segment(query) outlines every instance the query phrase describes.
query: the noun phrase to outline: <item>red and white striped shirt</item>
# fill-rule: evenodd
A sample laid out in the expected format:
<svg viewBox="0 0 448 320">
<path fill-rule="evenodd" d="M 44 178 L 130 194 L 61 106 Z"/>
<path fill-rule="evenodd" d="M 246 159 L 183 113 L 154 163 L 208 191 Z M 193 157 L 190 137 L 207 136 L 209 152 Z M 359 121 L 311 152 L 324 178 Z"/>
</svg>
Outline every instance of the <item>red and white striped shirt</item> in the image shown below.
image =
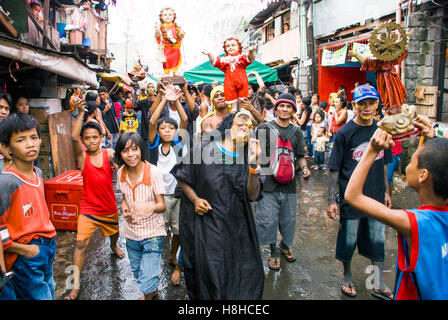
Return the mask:
<svg viewBox="0 0 448 320">
<path fill-rule="evenodd" d="M 117 173 L 117 187 L 122 193 L 125 200 L 130 207 L 137 203 L 142 203 L 155 202 L 155 196 L 166 193 L 160 171 L 157 167 L 145 161 L 144 170 L 137 183 L 133 186 L 127 174 L 126 166 L 122 166 Z M 123 226 L 123 235 L 127 238 L 138 241 L 149 238 L 160 236 L 166 236 L 164 217 L 162 213 L 149 212 L 144 217 L 134 217 L 133 221 L 130 223 L 125 220 Z"/>
</svg>

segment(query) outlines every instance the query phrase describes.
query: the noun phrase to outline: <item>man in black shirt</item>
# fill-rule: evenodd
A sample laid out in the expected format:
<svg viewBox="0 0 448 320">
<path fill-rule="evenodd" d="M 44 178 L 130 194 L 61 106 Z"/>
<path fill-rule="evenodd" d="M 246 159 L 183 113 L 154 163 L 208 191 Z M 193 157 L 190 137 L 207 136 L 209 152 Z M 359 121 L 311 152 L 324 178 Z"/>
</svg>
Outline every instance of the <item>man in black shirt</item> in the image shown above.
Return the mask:
<svg viewBox="0 0 448 320">
<path fill-rule="evenodd" d="M 256 131 L 256 137 L 260 140 L 261 146 L 266 148 L 260 158 L 263 168 L 262 173 L 265 177 L 265 181 L 263 185 L 262 197 L 259 201 L 255 202 L 256 226 L 259 241 L 261 245 L 270 245 L 271 251 L 271 255 L 268 265 L 271 270 L 279 270 L 280 266 L 280 253 L 284 255 L 285 259 L 289 262 L 296 261 L 295 257 L 289 248 L 292 244 L 294 237 L 296 225 L 297 203 L 297 188 L 295 177 L 287 183 L 279 183 L 272 174 L 269 160 L 271 156 L 275 151 L 275 142 L 278 137 L 289 140 L 296 158 L 303 173 L 303 178 L 308 178 L 310 174 L 305 158 L 305 141 L 303 136 L 301 130 L 291 123 L 292 116 L 297 111 L 295 101 L 295 97 L 290 94 L 286 93 L 279 96 L 275 106 L 277 113 L 277 118 L 266 123 L 261 124 Z M 279 247 L 277 249 L 277 230 L 279 229 L 282 237 Z M 275 136 L 272 142 L 270 136 Z"/>
<path fill-rule="evenodd" d="M 378 268 L 378 278 L 379 287 L 375 287 L 371 293 L 375 296 L 389 301 L 393 296 L 391 291 L 384 283 L 383 276 L 384 256 L 385 226 L 375 220 L 368 218 L 347 203 L 344 199 L 344 193 L 351 175 L 366 149 L 370 140 L 377 128 L 377 121 L 372 118 L 379 101 L 379 95 L 375 88 L 367 85 L 357 87 L 354 93 L 354 101 L 356 113 L 356 117 L 336 132 L 334 144 L 329 161 L 329 188 L 327 213 L 331 219 L 337 219 L 340 210 L 340 228 L 338 233 L 336 251 L 336 258 L 343 263 L 344 271 L 344 281 L 341 289 L 344 294 L 353 297 L 357 294 L 353 283 L 351 271 L 351 262 L 356 246 L 361 255 L 371 260 L 373 265 Z M 391 207 L 391 201 L 388 189 L 387 176 L 387 163 L 392 162 L 392 154 L 390 149 L 380 153 L 371 168 L 364 186 L 363 193 Z M 339 185 L 339 192 L 336 191 L 336 185 Z"/>
<path fill-rule="evenodd" d="M 103 118 L 104 122 L 112 137 L 110 139 L 106 136 L 105 144 L 107 148 L 111 148 L 115 149 L 115 146 L 118 140 L 119 134 L 119 127 L 118 122 L 116 118 L 116 113 L 115 108 L 112 101 L 108 97 L 107 89 L 103 86 L 99 86 L 98 92 L 100 99 L 100 103 L 99 107 L 102 113 Z"/>
<path fill-rule="evenodd" d="M 146 98 L 137 102 L 137 108 L 142 111 L 141 112 L 141 135 L 147 147 L 148 139 L 148 129 L 149 127 L 150 109 L 153 104 L 153 101 L 148 100 L 151 99 L 147 96 Z"/>
</svg>

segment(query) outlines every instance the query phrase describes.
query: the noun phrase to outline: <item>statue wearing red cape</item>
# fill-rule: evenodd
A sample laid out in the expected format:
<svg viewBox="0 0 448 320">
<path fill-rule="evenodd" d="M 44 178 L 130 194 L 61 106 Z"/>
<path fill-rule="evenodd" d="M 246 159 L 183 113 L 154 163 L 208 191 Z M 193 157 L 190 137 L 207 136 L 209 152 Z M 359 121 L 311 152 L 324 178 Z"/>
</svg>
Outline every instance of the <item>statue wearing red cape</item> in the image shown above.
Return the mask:
<svg viewBox="0 0 448 320">
<path fill-rule="evenodd" d="M 408 56 L 406 50 L 400 57 L 392 61 L 383 61 L 374 59 L 366 58 L 362 63 L 361 71 L 370 71 L 376 73 L 377 89 L 386 111 L 391 114 L 397 114 L 401 112 L 401 105 L 406 104 L 407 92 L 400 78 L 400 76 L 396 69 L 395 65 L 400 65 L 403 60 Z"/>
</svg>

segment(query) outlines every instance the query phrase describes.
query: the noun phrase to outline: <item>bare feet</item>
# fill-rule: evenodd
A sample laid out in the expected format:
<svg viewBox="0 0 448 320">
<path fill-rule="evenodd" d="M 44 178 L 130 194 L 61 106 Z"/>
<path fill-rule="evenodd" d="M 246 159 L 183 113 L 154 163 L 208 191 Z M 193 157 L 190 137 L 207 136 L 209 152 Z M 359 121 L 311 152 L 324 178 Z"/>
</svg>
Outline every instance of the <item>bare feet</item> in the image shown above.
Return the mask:
<svg viewBox="0 0 448 320">
<path fill-rule="evenodd" d="M 180 285 L 181 274 L 182 270 L 179 266 L 176 266 L 171 278 L 171 283 L 172 281 L 173 285 L 178 286 Z"/>
<path fill-rule="evenodd" d="M 112 252 L 117 258 L 122 259 L 125 257 L 125 253 L 117 246 L 116 246 L 113 248 L 111 247 Z"/>
<path fill-rule="evenodd" d="M 81 290 L 77 289 L 72 289 L 68 295 L 63 299 L 68 300 L 76 300 L 78 298 L 79 292 Z"/>
</svg>

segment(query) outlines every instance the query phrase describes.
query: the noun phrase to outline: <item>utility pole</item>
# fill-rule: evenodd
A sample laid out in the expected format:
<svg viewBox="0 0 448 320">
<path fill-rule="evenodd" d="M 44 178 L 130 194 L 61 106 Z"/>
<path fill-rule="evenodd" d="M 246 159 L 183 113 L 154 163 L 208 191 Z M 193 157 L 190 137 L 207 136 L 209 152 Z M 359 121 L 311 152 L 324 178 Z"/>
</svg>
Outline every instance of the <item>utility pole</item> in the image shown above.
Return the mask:
<svg viewBox="0 0 448 320">
<path fill-rule="evenodd" d="M 125 71 L 127 74 L 128 70 L 128 51 L 129 33 L 129 29 L 130 19 L 128 18 L 127 17 L 125 37 L 126 38 L 125 47 Z"/>
</svg>

